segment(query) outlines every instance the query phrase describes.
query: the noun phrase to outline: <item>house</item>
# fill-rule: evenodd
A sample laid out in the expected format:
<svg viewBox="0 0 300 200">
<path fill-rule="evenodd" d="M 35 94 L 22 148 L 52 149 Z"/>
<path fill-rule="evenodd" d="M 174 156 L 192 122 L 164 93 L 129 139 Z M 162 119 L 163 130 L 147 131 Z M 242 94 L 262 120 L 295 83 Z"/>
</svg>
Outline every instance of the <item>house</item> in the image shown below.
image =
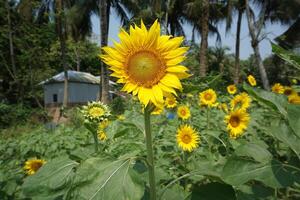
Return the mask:
<svg viewBox="0 0 300 200">
<path fill-rule="evenodd" d="M 100 88 L 99 84 L 100 78 L 92 75 L 92 74 L 84 72 L 73 71 L 69 70 L 68 73 L 68 105 L 76 105 L 85 104 L 90 101 L 95 101 L 99 95 Z M 44 88 L 44 101 L 45 107 L 58 107 L 62 105 L 64 96 L 64 72 L 62 72 L 40 83 Z M 117 84 L 111 81 L 109 83 L 111 86 Z"/>
</svg>

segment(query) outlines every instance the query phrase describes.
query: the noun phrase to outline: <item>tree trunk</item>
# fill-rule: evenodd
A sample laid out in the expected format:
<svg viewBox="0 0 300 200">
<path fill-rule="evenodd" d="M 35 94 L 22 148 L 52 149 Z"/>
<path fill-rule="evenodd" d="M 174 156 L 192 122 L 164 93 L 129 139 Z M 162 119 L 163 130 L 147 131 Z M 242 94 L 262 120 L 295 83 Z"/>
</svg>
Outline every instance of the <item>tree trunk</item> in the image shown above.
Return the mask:
<svg viewBox="0 0 300 200">
<path fill-rule="evenodd" d="M 243 11 L 241 8 L 239 8 L 238 13 L 237 28 L 236 37 L 235 54 L 235 63 L 234 80 L 234 84 L 238 85 L 240 77 L 240 38 L 241 26 Z"/>
<path fill-rule="evenodd" d="M 76 67 L 77 71 L 80 71 L 81 61 L 78 50 L 75 46 L 74 52 L 76 57 Z"/>
<path fill-rule="evenodd" d="M 13 75 L 15 79 L 16 82 L 17 80 L 17 73 L 15 61 L 14 47 L 13 44 L 13 36 L 12 32 L 11 21 L 10 8 L 8 0 L 5 1 L 6 5 L 7 13 L 8 29 L 9 44 L 10 56 L 12 68 Z"/>
<path fill-rule="evenodd" d="M 108 37 L 109 13 L 110 5 L 109 5 L 107 0 L 100 0 L 100 25 L 101 43 L 101 47 L 107 46 Z M 103 103 L 107 103 L 106 104 L 110 102 L 109 93 L 109 82 L 108 71 L 107 66 L 103 63 L 105 62 L 101 62 L 101 66 L 100 87 L 100 99 Z"/>
<path fill-rule="evenodd" d="M 66 38 L 65 27 L 64 8 L 63 0 L 56 0 L 57 12 L 57 19 L 56 17 L 57 23 L 57 29 L 60 42 L 61 52 L 61 57 L 63 65 L 64 73 L 64 90 L 63 107 L 67 107 L 68 105 L 68 68 L 66 58 Z"/>
<path fill-rule="evenodd" d="M 207 0 L 202 0 L 202 5 L 201 24 L 201 29 L 202 27 L 201 34 L 201 39 L 200 50 L 199 54 L 200 62 L 199 73 L 200 77 L 204 77 L 206 76 L 207 66 L 207 52 L 208 44 L 209 20 L 209 1 Z"/>
<path fill-rule="evenodd" d="M 267 3 L 267 1 L 264 2 L 263 7 L 261 12 L 259 21 L 255 23 L 254 21 L 254 17 L 251 15 L 250 11 L 249 4 L 248 0 L 245 0 L 246 10 L 247 19 L 248 23 L 249 30 L 251 38 L 251 45 L 254 51 L 255 58 L 256 60 L 256 64 L 258 65 L 260 74 L 261 80 L 263 84 L 264 89 L 268 90 L 270 89 L 269 82 L 265 68 L 262 61 L 259 49 L 259 35 L 261 31 L 263 25 L 264 19 Z"/>
</svg>

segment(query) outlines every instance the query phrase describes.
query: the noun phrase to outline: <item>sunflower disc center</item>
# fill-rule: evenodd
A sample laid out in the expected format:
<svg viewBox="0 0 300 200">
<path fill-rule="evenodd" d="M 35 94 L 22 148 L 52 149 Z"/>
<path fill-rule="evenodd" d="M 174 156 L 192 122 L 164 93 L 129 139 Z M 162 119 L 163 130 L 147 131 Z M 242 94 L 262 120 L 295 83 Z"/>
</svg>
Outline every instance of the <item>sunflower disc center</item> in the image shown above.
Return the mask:
<svg viewBox="0 0 300 200">
<path fill-rule="evenodd" d="M 182 140 L 185 144 L 189 144 L 190 143 L 192 139 L 190 135 L 189 135 L 186 134 L 182 136 Z"/>
<path fill-rule="evenodd" d="M 240 118 L 236 116 L 233 116 L 231 117 L 229 123 L 230 121 L 231 126 L 235 128 L 235 127 L 239 126 L 240 122 Z"/>
<path fill-rule="evenodd" d="M 161 61 L 159 56 L 152 52 L 148 51 L 140 51 L 130 56 L 127 61 L 127 73 L 132 80 L 138 84 L 146 87 L 150 87 L 155 84 L 162 78 L 165 73 L 165 66 L 163 62 Z"/>
<path fill-rule="evenodd" d="M 208 93 L 205 94 L 205 99 L 209 101 L 210 100 L 212 99 L 212 95 Z"/>
</svg>

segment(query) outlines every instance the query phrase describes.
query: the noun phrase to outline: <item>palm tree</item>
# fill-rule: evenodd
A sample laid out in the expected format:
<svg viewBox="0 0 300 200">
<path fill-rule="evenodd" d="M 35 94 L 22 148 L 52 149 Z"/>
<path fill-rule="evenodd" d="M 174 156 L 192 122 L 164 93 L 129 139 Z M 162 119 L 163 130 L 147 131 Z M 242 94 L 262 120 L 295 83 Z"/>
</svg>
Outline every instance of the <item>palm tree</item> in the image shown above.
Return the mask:
<svg viewBox="0 0 300 200">
<path fill-rule="evenodd" d="M 259 20 L 255 22 L 254 15 L 251 11 L 250 7 L 249 2 L 248 0 L 245 0 L 246 12 L 248 24 L 249 31 L 251 38 L 251 45 L 254 51 L 254 54 L 256 59 L 256 63 L 259 69 L 260 74 L 264 89 L 269 90 L 270 88 L 269 82 L 265 68 L 263 64 L 259 49 L 259 42 L 261 41 L 260 34 L 264 24 L 265 20 L 265 15 L 267 7 L 267 1 L 264 1 L 260 14 Z"/>
</svg>

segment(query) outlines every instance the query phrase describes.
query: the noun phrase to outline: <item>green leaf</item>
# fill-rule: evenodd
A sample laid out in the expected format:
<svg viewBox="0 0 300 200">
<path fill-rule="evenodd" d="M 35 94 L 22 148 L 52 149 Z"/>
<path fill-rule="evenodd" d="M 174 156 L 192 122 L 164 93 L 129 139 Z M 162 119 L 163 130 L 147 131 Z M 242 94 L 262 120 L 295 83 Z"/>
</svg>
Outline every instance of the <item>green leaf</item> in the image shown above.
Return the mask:
<svg viewBox="0 0 300 200">
<path fill-rule="evenodd" d="M 262 103 L 276 111 L 280 113 L 285 117 L 287 116 L 287 112 L 285 108 L 287 105 L 288 104 L 287 99 L 285 96 L 277 94 L 263 90 L 258 88 L 254 88 L 245 83 L 244 82 L 243 87 L 251 96 L 252 96 L 258 101 Z"/>
<path fill-rule="evenodd" d="M 300 138 L 295 135 L 289 126 L 287 126 L 285 122 L 281 121 L 275 121 L 271 124 L 273 125 L 268 129 L 268 133 L 276 138 L 288 146 L 298 155 L 300 155 Z"/>
<path fill-rule="evenodd" d="M 205 200 L 218 200 L 216 199 L 223 200 L 235 200 L 236 198 L 234 189 L 229 185 L 216 182 L 212 182 L 207 184 L 198 186 L 193 189 L 192 192 L 192 196 L 191 200 L 200 200 L 198 199 Z"/>
<path fill-rule="evenodd" d="M 238 156 L 246 156 L 250 157 L 255 160 L 262 163 L 267 162 L 269 162 L 272 158 L 272 154 L 265 148 L 257 144 L 251 143 L 245 143 L 247 144 L 243 144 L 237 147 L 237 149 L 235 149 L 235 154 Z"/>
<path fill-rule="evenodd" d="M 76 186 L 72 189 L 71 199 L 85 199 L 90 200 L 95 199 L 116 200 L 114 199 L 125 200 L 129 199 L 132 200 L 139 200 L 142 198 L 144 191 L 143 183 L 141 183 L 137 174 L 132 168 L 134 163 L 134 160 L 130 158 L 120 160 L 112 161 L 110 159 L 96 158 L 90 158 L 81 164 L 77 171 L 74 183 Z"/>
<path fill-rule="evenodd" d="M 287 62 L 291 65 L 299 70 L 300 70 L 300 56 L 290 52 L 284 49 L 278 45 L 271 43 L 272 47 L 272 52 L 274 53 L 282 59 Z"/>
<path fill-rule="evenodd" d="M 298 137 L 300 138 L 300 106 L 298 105 L 289 104 L 287 107 L 287 114 L 288 112 L 287 116 L 288 120 L 290 126 Z"/>
<path fill-rule="evenodd" d="M 236 195 L 238 200 L 254 200 L 252 199 L 258 200 L 258 199 L 262 200 L 273 199 L 274 189 L 267 187 L 266 187 L 261 184 L 260 184 L 257 183 L 250 186 L 246 185 L 239 186 L 237 189 Z"/>
<path fill-rule="evenodd" d="M 58 196 L 61 196 L 70 184 L 74 174 L 74 169 L 78 164 L 78 163 L 65 157 L 61 157 L 48 162 L 40 168 L 36 174 L 27 177 L 24 182 L 22 186 L 23 192 L 26 196 L 31 197 L 35 197 L 38 199 L 43 197 L 49 197 L 49 199 L 54 199 Z"/>
<path fill-rule="evenodd" d="M 161 198 L 161 200 L 182 200 L 186 199 L 189 194 L 187 191 L 185 191 L 183 187 L 177 184 L 174 184 L 173 186 L 167 189 Z"/>
<path fill-rule="evenodd" d="M 289 186 L 294 183 L 293 170 L 290 168 L 277 161 L 273 160 L 267 163 L 257 163 L 253 161 L 242 158 L 236 157 L 231 157 L 226 163 L 223 169 L 222 176 L 224 181 L 229 184 L 236 186 L 242 185 L 242 184 L 246 183 L 251 180 L 255 180 L 263 182 L 264 184 L 274 188 L 280 188 Z"/>
</svg>

